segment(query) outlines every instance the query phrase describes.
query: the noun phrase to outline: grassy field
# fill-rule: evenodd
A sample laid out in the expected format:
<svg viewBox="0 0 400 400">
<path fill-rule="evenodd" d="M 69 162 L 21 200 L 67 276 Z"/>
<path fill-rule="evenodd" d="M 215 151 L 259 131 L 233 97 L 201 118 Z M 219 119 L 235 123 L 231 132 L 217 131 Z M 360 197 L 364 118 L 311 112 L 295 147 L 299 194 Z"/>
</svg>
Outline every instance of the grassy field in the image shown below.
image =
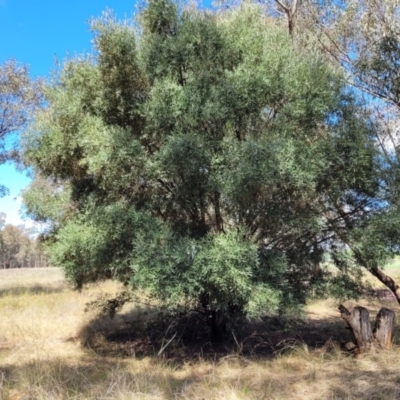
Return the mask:
<svg viewBox="0 0 400 400">
<path fill-rule="evenodd" d="M 102 294 L 114 292 L 118 287 L 109 281 L 89 288 L 80 293 L 72 291 L 64 280 L 60 270 L 50 268 L 23 270 L 0 270 L 0 399 L 219 399 L 400 399 L 400 332 L 396 331 L 393 350 L 356 359 L 342 351 L 340 345 L 348 339 L 348 334 L 337 310 L 337 303 L 327 300 L 313 303 L 308 306 L 305 320 L 291 323 L 290 327 L 272 323 L 268 332 L 258 332 L 261 326 L 249 325 L 248 337 L 234 338 L 230 347 L 216 350 L 213 358 L 211 344 L 206 343 L 189 352 L 184 343 L 172 341 L 168 348 L 174 349 L 157 357 L 160 347 L 167 342 L 168 331 L 157 341 L 143 339 L 150 311 L 143 306 L 129 305 L 114 319 L 96 317 L 93 313 L 84 313 L 85 304 Z M 370 309 L 372 320 L 382 304 L 376 300 L 365 299 L 359 302 Z M 397 264 L 389 267 L 388 271 L 397 274 Z M 385 304 L 399 313 L 396 303 Z M 141 331 L 142 339 L 132 333 Z M 122 333 L 117 341 L 114 332 Z"/>
</svg>

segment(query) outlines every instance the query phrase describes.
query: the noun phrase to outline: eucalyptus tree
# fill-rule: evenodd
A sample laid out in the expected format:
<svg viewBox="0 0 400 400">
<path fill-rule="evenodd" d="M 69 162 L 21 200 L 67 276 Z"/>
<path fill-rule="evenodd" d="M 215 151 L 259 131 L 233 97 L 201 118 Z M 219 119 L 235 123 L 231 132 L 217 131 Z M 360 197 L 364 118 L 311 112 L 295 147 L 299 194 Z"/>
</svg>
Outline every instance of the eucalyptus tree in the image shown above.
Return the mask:
<svg viewBox="0 0 400 400">
<path fill-rule="evenodd" d="M 15 148 L 9 143 L 6 144 L 7 137 L 11 140 L 10 134 L 15 133 L 24 128 L 28 120 L 35 109 L 40 106 L 42 98 L 40 89 L 41 85 L 40 80 L 32 81 L 29 76 L 28 68 L 24 65 L 20 65 L 14 60 L 9 60 L 0 65 L 0 164 L 15 156 Z M 0 195 L 5 194 L 7 190 L 4 186 L 0 185 Z"/>
<path fill-rule="evenodd" d="M 31 237 L 30 232 L 20 226 L 15 226 L 11 224 L 7 224 L 0 230 L 0 268 L 17 268 L 42 267 L 47 265 L 46 261 L 46 257 L 39 241 L 39 239 Z"/>
<path fill-rule="evenodd" d="M 266 16 L 258 6 L 244 5 L 219 13 L 183 8 L 168 0 L 151 0 L 139 17 L 138 25 L 117 22 L 108 14 L 92 22 L 95 48 L 91 56 L 74 59 L 63 65 L 58 81 L 45 88 L 47 108 L 39 112 L 24 138 L 25 158 L 46 185 L 46 196 L 38 196 L 38 182 L 25 195 L 27 207 L 34 217 L 54 222 L 50 249 L 53 264 L 63 266 L 71 280 L 79 287 L 89 282 L 112 277 L 121 281 L 129 288 L 156 299 L 170 309 L 195 310 L 205 317 L 216 337 L 220 336 L 226 324 L 237 317 L 289 312 L 305 302 L 309 294 L 355 295 L 361 286 L 361 270 L 351 257 L 347 257 L 345 235 L 358 235 L 364 222 L 382 209 L 379 154 L 374 143 L 375 128 L 346 85 L 342 74 L 325 62 L 316 52 L 299 50 L 290 37 L 286 25 Z M 328 252 L 337 267 L 335 272 L 321 264 Z M 340 213 L 346 213 L 349 224 L 344 224 Z"/>
<path fill-rule="evenodd" d="M 381 164 L 381 204 L 386 206 L 379 212 L 364 222 L 363 231 L 355 236 L 346 234 L 343 238 L 351 249 L 355 262 L 363 266 L 389 288 L 400 303 L 400 287 L 394 280 L 384 273 L 382 267 L 399 252 L 399 187 L 398 180 L 400 165 L 399 160 L 400 82 L 399 74 L 400 58 L 400 2 L 396 0 L 381 0 L 317 1 L 304 1 L 297 9 L 298 22 L 295 40 L 303 46 L 311 45 L 319 48 L 322 55 L 335 66 L 343 70 L 349 85 L 355 88 L 355 92 L 364 103 L 375 125 L 375 140 Z M 343 213 L 342 224 L 352 224 Z"/>
</svg>

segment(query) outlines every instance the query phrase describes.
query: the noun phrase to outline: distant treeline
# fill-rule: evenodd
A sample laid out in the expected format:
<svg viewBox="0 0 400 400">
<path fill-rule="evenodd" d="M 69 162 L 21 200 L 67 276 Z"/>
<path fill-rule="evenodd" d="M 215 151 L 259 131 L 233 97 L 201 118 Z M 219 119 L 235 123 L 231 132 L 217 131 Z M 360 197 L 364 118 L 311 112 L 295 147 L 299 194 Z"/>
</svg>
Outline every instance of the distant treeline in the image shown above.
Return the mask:
<svg viewBox="0 0 400 400">
<path fill-rule="evenodd" d="M 22 227 L 7 224 L 0 231 L 0 268 L 32 268 L 47 267 L 49 264 L 39 239 L 32 237 L 31 233 Z"/>
</svg>

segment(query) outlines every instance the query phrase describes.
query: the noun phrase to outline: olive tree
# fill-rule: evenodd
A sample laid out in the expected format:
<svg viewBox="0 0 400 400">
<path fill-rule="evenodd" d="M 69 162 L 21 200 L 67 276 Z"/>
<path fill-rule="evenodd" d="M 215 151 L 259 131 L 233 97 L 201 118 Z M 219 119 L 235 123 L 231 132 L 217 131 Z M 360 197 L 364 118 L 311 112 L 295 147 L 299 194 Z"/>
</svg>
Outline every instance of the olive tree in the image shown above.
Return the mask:
<svg viewBox="0 0 400 400">
<path fill-rule="evenodd" d="M 24 138 L 25 158 L 40 178 L 51 182 L 44 197 L 34 187 L 25 194 L 26 205 L 32 216 L 54 222 L 50 248 L 53 264 L 63 266 L 76 287 L 101 279 L 116 278 L 131 289 L 156 299 L 170 309 L 195 310 L 204 316 L 216 338 L 220 337 L 227 324 L 242 316 L 254 317 L 269 313 L 286 313 L 299 308 L 310 294 L 329 293 L 342 297 L 358 293 L 361 286 L 361 269 L 347 254 L 345 236 L 359 233 L 365 221 L 380 212 L 380 164 L 374 140 L 374 126 L 347 86 L 343 76 L 314 51 L 299 50 L 291 38 L 285 24 L 266 16 L 258 6 L 244 5 L 216 13 L 181 7 L 167 0 L 151 0 L 138 17 L 138 23 L 118 22 L 109 13 L 92 23 L 95 47 L 92 55 L 71 60 L 64 64 L 57 81 L 45 89 L 47 108 L 39 112 Z M 327 254 L 335 262 L 336 271 L 322 265 Z"/>
</svg>

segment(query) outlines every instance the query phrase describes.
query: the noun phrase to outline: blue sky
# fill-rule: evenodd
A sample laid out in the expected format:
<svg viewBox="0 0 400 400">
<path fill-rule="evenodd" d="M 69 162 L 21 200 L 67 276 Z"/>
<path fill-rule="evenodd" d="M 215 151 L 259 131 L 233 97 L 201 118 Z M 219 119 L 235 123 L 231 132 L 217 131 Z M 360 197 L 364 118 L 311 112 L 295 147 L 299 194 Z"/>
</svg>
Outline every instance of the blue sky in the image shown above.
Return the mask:
<svg viewBox="0 0 400 400">
<path fill-rule="evenodd" d="M 76 0 L 63 1 L 45 0 L 0 0 L 0 64 L 8 59 L 13 58 L 22 63 L 29 65 L 32 77 L 48 77 L 54 65 L 54 59 L 61 61 L 67 57 L 91 51 L 91 37 L 87 21 L 92 17 L 97 17 L 108 8 L 112 9 L 119 19 L 131 18 L 136 10 L 135 1 L 131 0 L 94 0 L 90 1 Z M 0 183 L 8 187 L 10 191 L 10 195 L 0 199 L 0 212 L 7 213 L 7 223 L 21 224 L 21 217 L 19 213 L 21 191 L 28 186 L 30 179 L 23 173 L 18 173 L 12 165 L 0 165 Z M 203 4 L 210 4 L 208 0 Z"/>
</svg>

